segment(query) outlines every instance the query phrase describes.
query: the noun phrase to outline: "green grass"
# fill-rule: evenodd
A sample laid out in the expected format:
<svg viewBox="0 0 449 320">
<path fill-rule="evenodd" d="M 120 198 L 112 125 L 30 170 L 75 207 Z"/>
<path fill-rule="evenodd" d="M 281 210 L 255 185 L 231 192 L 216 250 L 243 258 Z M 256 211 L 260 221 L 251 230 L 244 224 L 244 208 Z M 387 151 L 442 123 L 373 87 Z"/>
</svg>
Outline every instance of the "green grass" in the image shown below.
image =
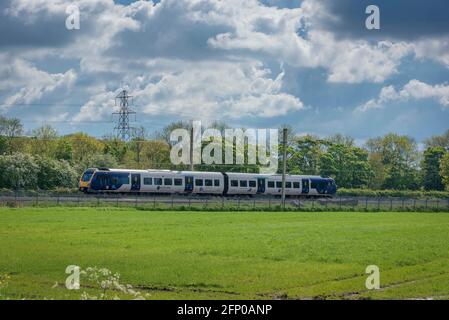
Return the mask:
<svg viewBox="0 0 449 320">
<path fill-rule="evenodd" d="M 65 268 L 69 265 L 104 267 L 121 274 L 122 282 L 133 285 L 153 299 L 266 299 L 277 298 L 300 299 L 323 298 L 330 299 L 449 298 L 449 213 L 330 213 L 196 212 L 152 212 L 132 209 L 96 208 L 33 208 L 11 209 L 0 208 L 0 274 L 7 274 L 11 277 L 0 291 L 0 299 L 78 299 L 82 291 L 95 292 L 91 288 L 74 291 L 65 290 Z M 365 267 L 373 264 L 378 265 L 381 272 L 381 290 L 369 291 L 365 288 Z"/>
</svg>

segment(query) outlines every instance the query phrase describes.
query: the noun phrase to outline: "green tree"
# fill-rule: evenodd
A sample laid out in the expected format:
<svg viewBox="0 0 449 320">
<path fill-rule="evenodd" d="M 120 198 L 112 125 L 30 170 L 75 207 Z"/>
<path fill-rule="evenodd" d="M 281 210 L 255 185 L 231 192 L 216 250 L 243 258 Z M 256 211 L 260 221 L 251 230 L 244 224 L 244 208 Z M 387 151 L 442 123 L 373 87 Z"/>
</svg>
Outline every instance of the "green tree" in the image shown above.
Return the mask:
<svg viewBox="0 0 449 320">
<path fill-rule="evenodd" d="M 418 162 L 419 154 L 416 142 L 411 138 L 407 136 L 402 136 L 395 134 L 389 134 L 383 137 L 368 140 L 367 145 L 368 150 L 372 153 L 378 153 L 381 157 L 385 172 L 384 173 L 385 177 L 382 187 L 386 189 L 415 189 L 419 188 L 418 173 Z"/>
<path fill-rule="evenodd" d="M 64 139 L 71 145 L 72 151 L 72 160 L 77 163 L 82 163 L 84 159 L 86 159 L 96 154 L 100 154 L 104 153 L 104 144 L 100 141 L 92 137 L 91 137 L 84 133 L 77 133 L 65 136 Z"/>
<path fill-rule="evenodd" d="M 449 130 L 447 130 L 444 134 L 440 135 L 436 135 L 431 137 L 425 141 L 425 144 L 427 148 L 432 147 L 441 147 L 445 149 L 447 151 L 449 151 Z"/>
<path fill-rule="evenodd" d="M 440 174 L 442 178 L 442 181 L 448 191 L 449 191 L 449 152 L 448 152 L 442 157 L 440 165 Z"/>
<path fill-rule="evenodd" d="M 37 184 L 38 188 L 46 190 L 55 189 L 53 188 L 60 187 L 71 188 L 76 187 L 78 177 L 78 173 L 76 171 L 67 161 L 63 160 L 59 161 L 46 157 L 36 156 L 35 161 L 39 169 L 37 173 Z"/>
<path fill-rule="evenodd" d="M 54 156 L 54 152 L 56 147 L 57 139 L 58 135 L 56 130 L 52 127 L 48 125 L 45 125 L 40 127 L 33 130 L 33 135 L 35 139 L 32 141 L 31 145 L 32 149 L 32 153 L 38 155 L 42 155 L 50 157 Z"/>
<path fill-rule="evenodd" d="M 73 154 L 72 146 L 69 141 L 68 141 L 64 138 L 60 138 L 56 144 L 54 152 L 54 156 L 56 159 L 63 160 L 71 160 L 72 158 L 72 152 Z"/>
<path fill-rule="evenodd" d="M 319 170 L 320 158 L 324 151 L 324 148 L 327 144 L 327 142 L 311 135 L 300 137 L 296 137 L 288 148 L 287 151 L 287 171 L 292 174 L 306 174 L 315 175 L 319 174 Z M 279 152 L 279 156 L 282 157 L 282 146 Z M 280 157 L 280 164 L 282 163 Z"/>
<path fill-rule="evenodd" d="M 126 155 L 128 151 L 128 146 L 126 142 L 118 138 L 113 136 L 108 136 L 110 137 L 106 137 L 103 139 L 104 147 L 104 153 L 106 154 L 110 154 L 119 163 L 123 163 L 125 159 Z"/>
<path fill-rule="evenodd" d="M 27 154 L 17 153 L 9 155 L 0 156 L 0 188 L 17 189 L 32 189 L 37 187 L 37 174 L 40 169 L 33 156 Z"/>
<path fill-rule="evenodd" d="M 424 158 L 421 165 L 422 173 L 423 185 L 425 190 L 444 190 L 444 186 L 440 172 L 440 163 L 442 159 L 446 152 L 443 147 L 428 147 L 424 153 Z"/>
<path fill-rule="evenodd" d="M 20 139 L 16 139 L 23 134 L 23 126 L 20 120 L 16 118 L 7 118 L 0 115 L 0 136 L 5 137 L 6 146 L 4 147 L 10 155 L 11 154 L 17 151 L 21 150 L 22 145 Z"/>
<path fill-rule="evenodd" d="M 382 188 L 384 184 L 386 176 L 385 164 L 383 162 L 382 156 L 379 152 L 369 153 L 369 157 L 368 159 L 369 163 L 372 173 L 368 185 L 368 187 L 372 189 L 377 190 Z"/>
<path fill-rule="evenodd" d="M 368 153 L 366 150 L 348 145 L 338 144 L 331 144 L 327 149 L 320 157 L 320 175 L 332 177 L 335 179 L 338 186 L 348 188 L 359 188 L 366 187 L 372 174 L 368 160 Z"/>
</svg>

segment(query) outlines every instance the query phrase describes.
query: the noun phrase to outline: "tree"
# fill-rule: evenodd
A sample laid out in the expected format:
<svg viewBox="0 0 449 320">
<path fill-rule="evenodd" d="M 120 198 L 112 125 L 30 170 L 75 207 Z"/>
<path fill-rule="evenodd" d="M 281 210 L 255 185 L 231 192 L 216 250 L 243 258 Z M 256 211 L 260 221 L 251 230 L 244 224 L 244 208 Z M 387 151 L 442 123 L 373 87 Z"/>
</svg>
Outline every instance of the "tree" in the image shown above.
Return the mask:
<svg viewBox="0 0 449 320">
<path fill-rule="evenodd" d="M 191 130 L 192 125 L 188 122 L 182 121 L 178 121 L 169 124 L 162 129 L 163 130 L 155 133 L 155 138 L 156 140 L 160 140 L 166 142 L 167 144 L 171 144 L 170 137 L 171 133 L 176 129 L 182 129 Z"/>
<path fill-rule="evenodd" d="M 66 139 L 62 138 L 63 139 L 59 139 L 55 146 L 54 155 L 55 158 L 61 160 L 71 160 L 72 158 L 72 154 L 73 150 L 72 149 L 72 145 Z"/>
<path fill-rule="evenodd" d="M 368 153 L 366 150 L 348 145 L 338 144 L 330 144 L 326 151 L 320 157 L 320 174 L 323 176 L 333 177 L 339 187 L 354 188 L 359 188 L 366 187 L 372 174 L 368 160 Z"/>
<path fill-rule="evenodd" d="M 17 189 L 15 190 L 24 189 L 32 189 L 37 187 L 37 174 L 39 170 L 39 167 L 35 160 L 31 155 L 19 153 L 15 153 L 11 155 L 0 156 L 0 172 L 2 173 L 0 176 L 0 188 Z"/>
<path fill-rule="evenodd" d="M 386 172 L 384 163 L 383 162 L 382 155 L 378 152 L 374 152 L 376 153 L 370 153 L 368 159 L 372 174 L 369 181 L 368 186 L 371 189 L 377 190 L 382 188 L 384 184 L 386 176 Z"/>
<path fill-rule="evenodd" d="M 143 146 L 146 142 L 147 137 L 148 135 L 146 130 L 145 127 L 140 127 L 133 131 L 132 138 L 130 145 L 130 148 L 134 153 L 135 156 L 134 159 L 137 164 L 138 167 L 140 167 L 141 161 L 141 155 L 143 147 Z"/>
<path fill-rule="evenodd" d="M 442 178 L 442 182 L 443 182 L 447 190 L 449 191 L 449 152 L 448 152 L 442 157 L 440 165 L 440 174 Z"/>
<path fill-rule="evenodd" d="M 342 145 L 352 147 L 354 146 L 354 140 L 352 137 L 343 135 L 338 133 L 337 134 L 330 136 L 325 140 L 329 141 L 331 143 L 339 145 Z"/>
<path fill-rule="evenodd" d="M 72 151 L 72 160 L 78 163 L 82 163 L 83 160 L 96 154 L 100 154 L 104 153 L 104 144 L 93 137 L 91 137 L 84 133 L 76 133 L 63 137 L 71 145 Z"/>
<path fill-rule="evenodd" d="M 126 155 L 128 151 L 128 146 L 126 142 L 116 137 L 112 136 L 113 137 L 105 137 L 103 141 L 104 145 L 104 152 L 105 154 L 109 154 L 113 157 L 115 158 L 116 162 L 121 163 L 123 163 Z"/>
<path fill-rule="evenodd" d="M 45 125 L 40 127 L 33 130 L 33 135 L 35 138 L 31 145 L 33 154 L 49 156 L 53 156 L 56 146 L 56 140 L 58 136 L 57 131 L 52 127 L 48 125 Z"/>
<path fill-rule="evenodd" d="M 315 175 L 319 174 L 319 165 L 320 157 L 324 151 L 324 147 L 327 142 L 311 135 L 300 137 L 296 137 L 287 151 L 287 171 L 292 174 L 306 174 Z M 282 148 L 280 148 L 279 155 L 282 156 Z"/>
<path fill-rule="evenodd" d="M 382 187 L 386 189 L 415 189 L 419 188 L 418 173 L 418 156 L 419 154 L 416 142 L 411 138 L 407 136 L 400 136 L 396 134 L 389 134 L 385 136 L 368 140 L 366 146 L 371 153 L 376 153 L 380 155 L 384 169 L 385 178 Z"/>
<path fill-rule="evenodd" d="M 14 142 L 17 138 L 21 136 L 23 132 L 23 126 L 19 119 L 15 118 L 7 118 L 0 115 L 0 136 L 4 136 L 6 140 L 6 144 L 5 149 L 11 154 L 21 149 L 21 143 L 18 141 Z"/>
<path fill-rule="evenodd" d="M 65 160 L 60 161 L 56 160 L 46 157 L 36 156 L 35 161 L 39 168 L 37 175 L 37 186 L 41 189 L 46 190 L 53 189 L 59 187 L 71 188 L 75 187 L 79 176 L 75 169 Z"/>
<path fill-rule="evenodd" d="M 422 173 L 423 185 L 425 190 L 444 190 L 444 186 L 440 172 L 440 164 L 442 159 L 446 152 L 443 147 L 428 147 L 424 153 L 424 158 L 421 165 Z"/>
<path fill-rule="evenodd" d="M 443 135 L 439 135 L 433 136 L 428 139 L 425 141 L 425 145 L 427 148 L 432 147 L 441 147 L 445 149 L 447 151 L 449 151 L 449 130 L 447 130 Z"/>
</svg>

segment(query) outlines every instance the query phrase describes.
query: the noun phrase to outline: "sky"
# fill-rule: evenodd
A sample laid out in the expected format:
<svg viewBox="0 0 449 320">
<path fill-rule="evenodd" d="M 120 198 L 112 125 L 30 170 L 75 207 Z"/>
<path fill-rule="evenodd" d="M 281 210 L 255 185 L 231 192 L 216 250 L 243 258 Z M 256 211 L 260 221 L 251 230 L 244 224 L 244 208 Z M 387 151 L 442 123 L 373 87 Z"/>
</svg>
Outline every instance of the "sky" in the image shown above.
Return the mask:
<svg viewBox="0 0 449 320">
<path fill-rule="evenodd" d="M 163 0 L 157 1 L 69 0 L 2 0 L 0 6 L 0 115 L 21 118 L 27 132 L 44 124 L 52 125 L 61 134 L 83 131 L 98 137 L 112 133 L 114 125 L 115 98 L 124 87 L 133 97 L 133 109 L 137 112 L 133 126 L 143 126 L 150 132 L 161 130 L 166 124 L 178 120 L 200 120 L 206 125 L 213 121 L 223 121 L 233 126 L 257 128 L 277 128 L 287 123 L 299 134 L 314 134 L 322 137 L 338 133 L 352 136 L 360 144 L 368 139 L 392 132 L 411 136 L 419 142 L 432 135 L 441 134 L 449 128 L 449 2 L 445 0 L 369 0 L 225 0 Z M 373 4 L 380 8 L 380 30 L 368 30 L 365 25 L 367 6 Z M 76 4 L 80 14 L 80 29 L 70 30 L 66 29 L 67 7 Z"/>
</svg>

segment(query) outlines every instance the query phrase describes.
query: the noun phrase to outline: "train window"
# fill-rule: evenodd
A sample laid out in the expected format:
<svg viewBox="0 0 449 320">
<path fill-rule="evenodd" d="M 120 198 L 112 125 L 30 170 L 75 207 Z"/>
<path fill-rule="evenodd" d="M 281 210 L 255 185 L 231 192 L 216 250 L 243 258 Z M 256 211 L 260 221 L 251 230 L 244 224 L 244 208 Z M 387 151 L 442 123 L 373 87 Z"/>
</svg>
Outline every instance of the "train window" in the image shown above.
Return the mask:
<svg viewBox="0 0 449 320">
<path fill-rule="evenodd" d="M 238 187 L 238 180 L 231 180 L 231 186 L 234 187 Z"/>
<path fill-rule="evenodd" d="M 113 184 L 111 185 L 119 186 L 125 184 L 129 184 L 129 175 L 126 173 L 110 173 L 106 174 L 109 178 L 107 184 Z"/>
<path fill-rule="evenodd" d="M 161 186 L 162 184 L 162 178 L 154 178 L 154 184 L 158 186 Z"/>
<path fill-rule="evenodd" d="M 300 188 L 300 183 L 298 182 L 293 182 L 293 188 L 298 189 Z"/>
<path fill-rule="evenodd" d="M 164 181 L 164 185 L 171 186 L 173 184 L 173 180 L 170 178 L 165 178 Z"/>
<path fill-rule="evenodd" d="M 152 185 L 152 178 L 144 178 L 144 185 Z"/>
<path fill-rule="evenodd" d="M 316 189 L 317 185 L 317 181 L 315 180 L 311 180 L 311 188 Z"/>
<path fill-rule="evenodd" d="M 91 177 L 93 176 L 93 172 L 85 172 L 83 175 L 82 180 L 83 182 L 87 182 L 90 181 Z"/>
<path fill-rule="evenodd" d="M 215 179 L 214 181 L 214 185 L 215 187 L 219 187 L 220 185 L 220 180 L 219 179 Z"/>
<path fill-rule="evenodd" d="M 292 183 L 290 182 L 286 182 L 286 188 L 292 188 Z"/>
<path fill-rule="evenodd" d="M 277 181 L 276 184 L 276 188 L 282 188 L 282 182 L 281 181 Z"/>
<path fill-rule="evenodd" d="M 213 184 L 213 183 L 212 179 L 205 179 L 205 186 L 212 186 Z"/>
<path fill-rule="evenodd" d="M 247 187 L 248 181 L 244 180 L 240 180 L 240 187 Z"/>
<path fill-rule="evenodd" d="M 256 187 L 256 181 L 249 181 L 249 187 Z"/>
<path fill-rule="evenodd" d="M 203 179 L 195 179 L 195 186 L 203 186 Z"/>
<path fill-rule="evenodd" d="M 174 185 L 177 186 L 182 186 L 182 179 L 174 179 Z"/>
<path fill-rule="evenodd" d="M 275 186 L 275 182 L 273 181 L 268 181 L 268 188 L 274 188 Z"/>
</svg>

